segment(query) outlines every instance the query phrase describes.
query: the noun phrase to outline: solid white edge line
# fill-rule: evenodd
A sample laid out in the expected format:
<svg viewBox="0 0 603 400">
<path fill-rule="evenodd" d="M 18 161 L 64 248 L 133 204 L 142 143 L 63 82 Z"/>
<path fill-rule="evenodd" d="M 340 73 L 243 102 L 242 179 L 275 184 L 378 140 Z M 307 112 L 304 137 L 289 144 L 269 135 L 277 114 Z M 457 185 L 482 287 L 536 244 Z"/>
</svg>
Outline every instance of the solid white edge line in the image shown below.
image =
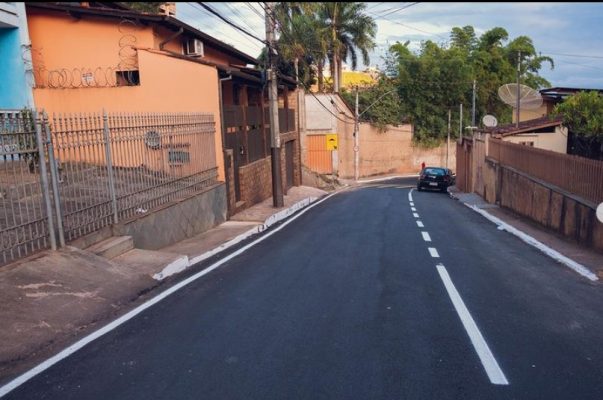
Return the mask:
<svg viewBox="0 0 603 400">
<path fill-rule="evenodd" d="M 417 213 L 413 213 L 413 217 L 415 218 L 419 218 L 419 214 Z"/>
<path fill-rule="evenodd" d="M 160 281 L 170 276 L 181 272 L 196 264 L 217 254 L 245 240 L 254 235 L 262 232 L 281 220 L 285 219 L 294 213 L 317 200 L 317 197 L 308 197 L 277 213 L 272 215 L 266 219 L 264 223 L 260 224 L 241 234 L 229 241 L 222 244 L 217 247 L 197 256 L 191 258 L 187 257 L 186 263 L 180 263 L 176 265 L 171 264 L 167 266 L 160 272 L 152 276 L 154 279 Z"/>
<path fill-rule="evenodd" d="M 191 283 L 209 273 L 257 244 L 265 240 L 279 231 L 311 209 L 337 194 L 342 192 L 338 191 L 327 196 L 320 200 L 315 202 L 273 230 L 201 271 L 173 286 L 144 303 L 96 331 L 86 336 L 45 361 L 9 382 L 0 388 L 0 398 L 4 396 L 21 385 L 82 348 L 93 341 L 103 336 L 162 300 Z"/>
<path fill-rule="evenodd" d="M 429 242 L 431 242 L 431 238 L 428 232 L 423 231 L 422 233 L 421 231 L 422 236 L 424 241 Z"/>
<path fill-rule="evenodd" d="M 456 289 L 444 265 L 438 264 L 436 267 L 456 311 L 473 345 L 475 350 L 478 355 L 491 383 L 497 385 L 508 385 L 509 383 L 505 375 L 501 369 L 479 329 L 464 303 L 460 295 Z"/>
<path fill-rule="evenodd" d="M 506 223 L 498 218 L 475 206 L 464 203 L 468 207 L 472 209 L 500 227 L 510 233 L 518 237 L 523 241 L 539 250 L 555 260 L 565 265 L 584 277 L 592 281 L 598 281 L 599 279 L 596 274 L 591 271 L 586 267 L 563 255 L 557 251 L 551 248 L 529 235 Z"/>
<path fill-rule="evenodd" d="M 408 196 L 408 198 L 409 202 L 413 202 L 412 193 L 412 191 L 415 189 L 413 188 L 409 191 Z"/>
<path fill-rule="evenodd" d="M 423 228 L 424 226 L 422 222 L 423 221 L 417 220 L 416 222 L 418 227 Z"/>
<path fill-rule="evenodd" d="M 429 247 L 428 250 L 430 254 L 433 258 L 438 258 L 440 257 L 438 251 L 437 253 L 437 249 L 432 247 Z"/>
</svg>

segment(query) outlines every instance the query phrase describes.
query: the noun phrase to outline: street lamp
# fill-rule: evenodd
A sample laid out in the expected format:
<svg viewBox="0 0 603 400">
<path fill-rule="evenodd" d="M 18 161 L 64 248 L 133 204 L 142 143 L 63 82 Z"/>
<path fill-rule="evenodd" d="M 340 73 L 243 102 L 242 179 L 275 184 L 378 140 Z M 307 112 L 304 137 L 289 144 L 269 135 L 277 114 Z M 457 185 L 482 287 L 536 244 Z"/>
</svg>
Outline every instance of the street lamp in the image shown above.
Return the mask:
<svg viewBox="0 0 603 400">
<path fill-rule="evenodd" d="M 359 153 L 360 149 L 359 144 L 359 118 L 365 113 L 373 106 L 386 96 L 396 91 L 397 89 L 390 90 L 381 96 L 366 108 L 362 113 L 358 114 L 358 86 L 356 86 L 355 110 L 354 133 L 355 143 L 354 147 L 355 157 L 354 161 L 355 173 L 355 181 L 358 181 L 359 177 Z"/>
</svg>

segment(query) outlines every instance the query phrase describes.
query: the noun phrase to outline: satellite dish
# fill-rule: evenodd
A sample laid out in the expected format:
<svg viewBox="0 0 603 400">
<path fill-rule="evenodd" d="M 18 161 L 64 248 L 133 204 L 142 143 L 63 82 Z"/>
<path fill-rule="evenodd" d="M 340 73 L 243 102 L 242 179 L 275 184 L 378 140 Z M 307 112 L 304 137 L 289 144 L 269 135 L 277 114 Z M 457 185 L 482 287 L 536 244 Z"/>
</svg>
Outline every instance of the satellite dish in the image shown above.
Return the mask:
<svg viewBox="0 0 603 400">
<path fill-rule="evenodd" d="M 539 92 L 525 85 L 519 84 L 519 107 L 522 109 L 534 109 L 538 108 L 542 105 L 543 101 L 542 97 Z M 498 95 L 503 102 L 515 108 L 517 107 L 517 97 L 518 95 L 517 84 L 513 83 L 509 84 L 505 84 L 498 89 Z"/>
<path fill-rule="evenodd" d="M 491 115 L 488 114 L 483 117 L 482 121 L 485 127 L 496 127 L 498 123 L 498 122 L 495 116 Z"/>
</svg>

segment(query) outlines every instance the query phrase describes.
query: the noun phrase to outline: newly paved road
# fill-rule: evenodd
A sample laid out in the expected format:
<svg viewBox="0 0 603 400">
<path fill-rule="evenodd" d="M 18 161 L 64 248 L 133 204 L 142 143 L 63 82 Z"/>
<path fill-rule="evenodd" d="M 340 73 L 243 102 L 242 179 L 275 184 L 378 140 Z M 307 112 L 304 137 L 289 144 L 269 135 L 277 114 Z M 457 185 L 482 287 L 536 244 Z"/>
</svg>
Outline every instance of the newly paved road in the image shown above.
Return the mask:
<svg viewBox="0 0 603 400">
<path fill-rule="evenodd" d="M 533 249 L 444 194 L 412 191 L 415 211 L 410 208 L 408 181 L 401 180 L 375 184 L 338 194 L 319 205 L 250 250 L 188 286 L 9 393 L 5 399 L 459 399 L 603 399 L 603 286 L 591 283 Z M 458 295 L 456 304 L 451 299 L 455 289 Z"/>
</svg>

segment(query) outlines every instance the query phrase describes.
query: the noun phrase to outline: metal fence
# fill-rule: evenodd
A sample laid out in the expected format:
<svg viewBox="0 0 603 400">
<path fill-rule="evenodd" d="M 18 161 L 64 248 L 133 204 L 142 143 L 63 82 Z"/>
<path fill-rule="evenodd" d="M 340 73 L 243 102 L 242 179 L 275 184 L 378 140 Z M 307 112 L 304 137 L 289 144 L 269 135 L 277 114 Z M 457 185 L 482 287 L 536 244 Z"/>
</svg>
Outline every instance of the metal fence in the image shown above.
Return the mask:
<svg viewBox="0 0 603 400">
<path fill-rule="evenodd" d="M 48 179 L 44 163 L 40 164 L 39 160 L 44 158 L 38 135 L 36 135 L 34 116 L 31 112 L 0 112 L 0 265 L 14 260 L 50 246 L 50 229 L 48 223 L 49 208 L 48 193 L 43 191 L 48 189 L 48 185 L 42 185 L 42 177 Z"/>
<path fill-rule="evenodd" d="M 560 188 L 597 204 L 603 201 L 603 162 L 576 156 L 559 153 L 493 139 L 489 141 L 488 157 L 497 160 L 500 164 L 509 166 Z"/>
<path fill-rule="evenodd" d="M 81 114 L 55 115 L 50 119 L 44 114 L 34 122 L 35 117 L 13 117 L 0 119 L 2 125 L 3 162 L 0 166 L 2 190 L 11 192 L 2 196 L 2 257 L 0 263 L 5 263 L 52 244 L 54 238 L 53 215 L 60 244 L 70 241 L 122 220 L 145 214 L 163 205 L 189 196 L 217 182 L 217 168 L 215 150 L 215 125 L 212 114 L 190 114 Z M 44 202 L 44 192 L 49 201 Z M 47 180 L 46 165 L 50 176 Z"/>
</svg>

